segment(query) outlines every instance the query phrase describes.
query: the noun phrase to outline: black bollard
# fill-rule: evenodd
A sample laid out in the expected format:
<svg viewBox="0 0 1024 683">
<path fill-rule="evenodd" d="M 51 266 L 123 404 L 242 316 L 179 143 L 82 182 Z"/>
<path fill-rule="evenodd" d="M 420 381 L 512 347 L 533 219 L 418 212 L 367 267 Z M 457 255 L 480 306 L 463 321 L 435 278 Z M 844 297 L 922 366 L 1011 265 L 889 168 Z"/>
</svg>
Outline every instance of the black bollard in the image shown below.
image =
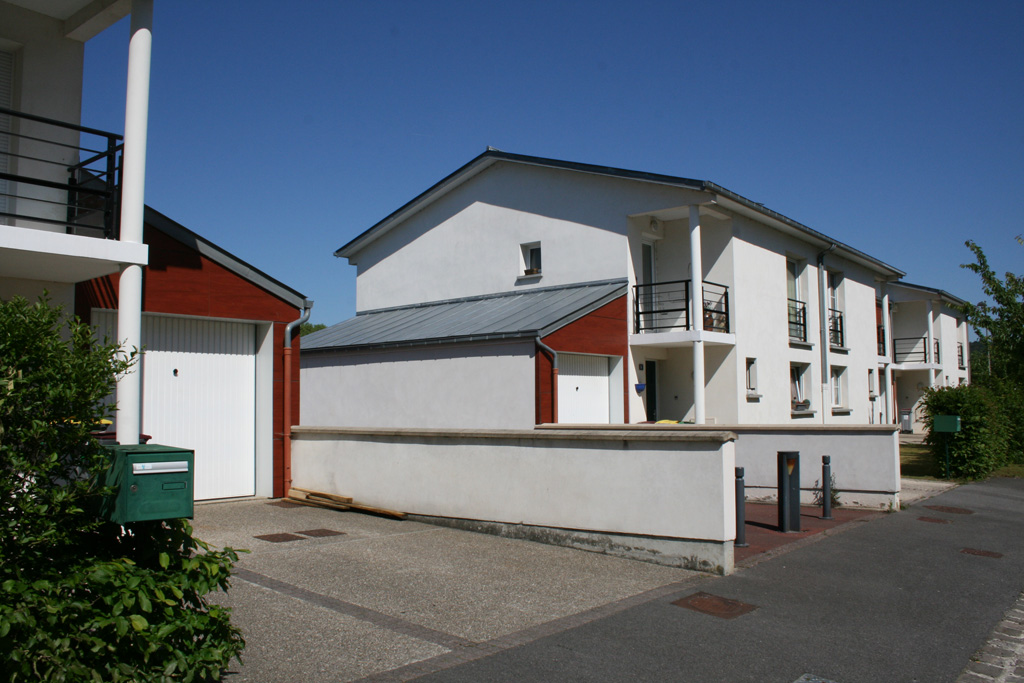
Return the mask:
<svg viewBox="0 0 1024 683">
<path fill-rule="evenodd" d="M 822 458 L 822 504 L 823 510 L 822 519 L 827 520 L 832 520 L 832 504 L 831 500 L 832 494 L 830 456 L 825 454 Z"/>
<path fill-rule="evenodd" d="M 778 451 L 778 477 L 779 531 L 784 532 L 800 532 L 800 483 L 799 452 L 790 452 Z"/>
<path fill-rule="evenodd" d="M 749 547 L 745 540 L 745 492 L 744 471 L 744 467 L 735 467 L 736 520 L 736 536 L 734 547 Z"/>
</svg>

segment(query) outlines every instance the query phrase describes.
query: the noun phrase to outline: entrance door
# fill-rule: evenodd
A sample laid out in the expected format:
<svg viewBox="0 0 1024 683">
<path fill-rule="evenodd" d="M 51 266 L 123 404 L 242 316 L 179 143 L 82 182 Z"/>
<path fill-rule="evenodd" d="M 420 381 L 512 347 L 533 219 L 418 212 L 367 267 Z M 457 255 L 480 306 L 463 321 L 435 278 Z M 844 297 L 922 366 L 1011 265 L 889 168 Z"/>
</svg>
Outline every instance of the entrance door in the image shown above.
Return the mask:
<svg viewBox="0 0 1024 683">
<path fill-rule="evenodd" d="M 646 385 L 645 389 L 646 401 L 646 420 L 654 422 L 658 421 L 657 412 L 657 365 L 655 361 L 645 360 Z"/>
</svg>

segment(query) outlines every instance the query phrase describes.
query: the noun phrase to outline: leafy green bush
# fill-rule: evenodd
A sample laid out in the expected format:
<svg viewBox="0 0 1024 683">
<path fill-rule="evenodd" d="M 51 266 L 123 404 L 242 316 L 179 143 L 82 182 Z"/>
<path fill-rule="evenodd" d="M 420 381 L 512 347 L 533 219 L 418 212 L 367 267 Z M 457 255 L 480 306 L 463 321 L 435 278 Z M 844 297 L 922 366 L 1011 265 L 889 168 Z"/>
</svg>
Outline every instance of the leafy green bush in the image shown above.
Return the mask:
<svg viewBox="0 0 1024 683">
<path fill-rule="evenodd" d="M 992 393 L 984 387 L 976 385 L 962 385 L 927 390 L 924 398 L 925 422 L 927 430 L 926 442 L 930 447 L 939 469 L 945 477 L 976 479 L 986 477 L 992 470 L 1006 463 L 1009 431 L 1006 417 Z M 934 418 L 938 415 L 959 415 L 962 431 L 953 433 L 936 432 L 933 428 Z M 946 446 L 949 452 L 949 471 L 946 470 Z"/>
<path fill-rule="evenodd" d="M 230 571 L 237 556 L 233 550 L 213 551 L 192 536 L 187 520 L 116 525 L 98 517 L 101 499 L 112 492 L 98 483 L 111 462 L 107 451 L 91 434 L 103 416 L 102 399 L 110 393 L 115 376 L 129 368 L 134 358 L 121 358 L 114 346 L 95 344 L 89 327 L 65 317 L 44 300 L 34 304 L 19 298 L 0 303 L 0 681 L 183 681 L 215 679 L 244 646 L 240 633 L 229 621 L 229 610 L 207 603 L 208 592 L 228 588 Z"/>
</svg>

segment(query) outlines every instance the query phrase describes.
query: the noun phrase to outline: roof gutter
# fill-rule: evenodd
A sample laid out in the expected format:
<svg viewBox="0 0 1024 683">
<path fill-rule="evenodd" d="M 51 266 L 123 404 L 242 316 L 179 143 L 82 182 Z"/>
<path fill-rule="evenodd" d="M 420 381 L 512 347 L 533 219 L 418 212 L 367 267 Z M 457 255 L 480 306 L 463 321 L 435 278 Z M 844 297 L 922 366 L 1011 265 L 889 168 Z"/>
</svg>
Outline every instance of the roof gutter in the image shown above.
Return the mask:
<svg viewBox="0 0 1024 683">
<path fill-rule="evenodd" d="M 292 486 L 291 463 L 292 392 L 292 350 L 293 332 L 309 319 L 314 302 L 306 298 L 303 302 L 302 314 L 300 318 L 286 325 L 284 332 L 283 365 L 283 418 L 282 441 L 283 487 L 282 497 L 287 497 Z"/>
</svg>

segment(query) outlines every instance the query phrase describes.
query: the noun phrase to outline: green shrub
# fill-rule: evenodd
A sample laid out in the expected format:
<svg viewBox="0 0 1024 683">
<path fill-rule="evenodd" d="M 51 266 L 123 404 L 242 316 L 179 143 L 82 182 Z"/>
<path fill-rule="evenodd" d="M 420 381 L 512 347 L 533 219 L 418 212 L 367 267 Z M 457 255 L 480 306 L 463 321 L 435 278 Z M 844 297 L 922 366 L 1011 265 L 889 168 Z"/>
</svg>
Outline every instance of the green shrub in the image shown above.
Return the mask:
<svg viewBox="0 0 1024 683">
<path fill-rule="evenodd" d="M 126 371 L 134 360 L 119 358 L 114 346 L 95 344 L 89 327 L 65 317 L 44 300 L 34 304 L 19 298 L 0 303 L 0 681 L 182 681 L 216 679 L 245 643 L 229 620 L 229 610 L 207 603 L 209 592 L 228 588 L 230 571 L 237 556 L 233 550 L 213 551 L 192 536 L 187 520 L 116 525 L 98 517 L 99 502 L 112 491 L 98 484 L 110 461 L 107 451 L 90 435 L 103 417 L 102 399 L 110 393 L 115 375 Z"/>
<path fill-rule="evenodd" d="M 1009 431 L 1007 420 L 996 399 L 989 390 L 976 384 L 928 389 L 924 397 L 925 423 L 928 431 L 926 439 L 940 471 L 947 478 L 977 479 L 985 477 L 995 468 L 1006 463 Z M 959 415 L 962 431 L 953 433 L 936 432 L 932 429 L 935 415 Z M 946 469 L 946 449 L 948 445 L 949 470 Z"/>
</svg>

